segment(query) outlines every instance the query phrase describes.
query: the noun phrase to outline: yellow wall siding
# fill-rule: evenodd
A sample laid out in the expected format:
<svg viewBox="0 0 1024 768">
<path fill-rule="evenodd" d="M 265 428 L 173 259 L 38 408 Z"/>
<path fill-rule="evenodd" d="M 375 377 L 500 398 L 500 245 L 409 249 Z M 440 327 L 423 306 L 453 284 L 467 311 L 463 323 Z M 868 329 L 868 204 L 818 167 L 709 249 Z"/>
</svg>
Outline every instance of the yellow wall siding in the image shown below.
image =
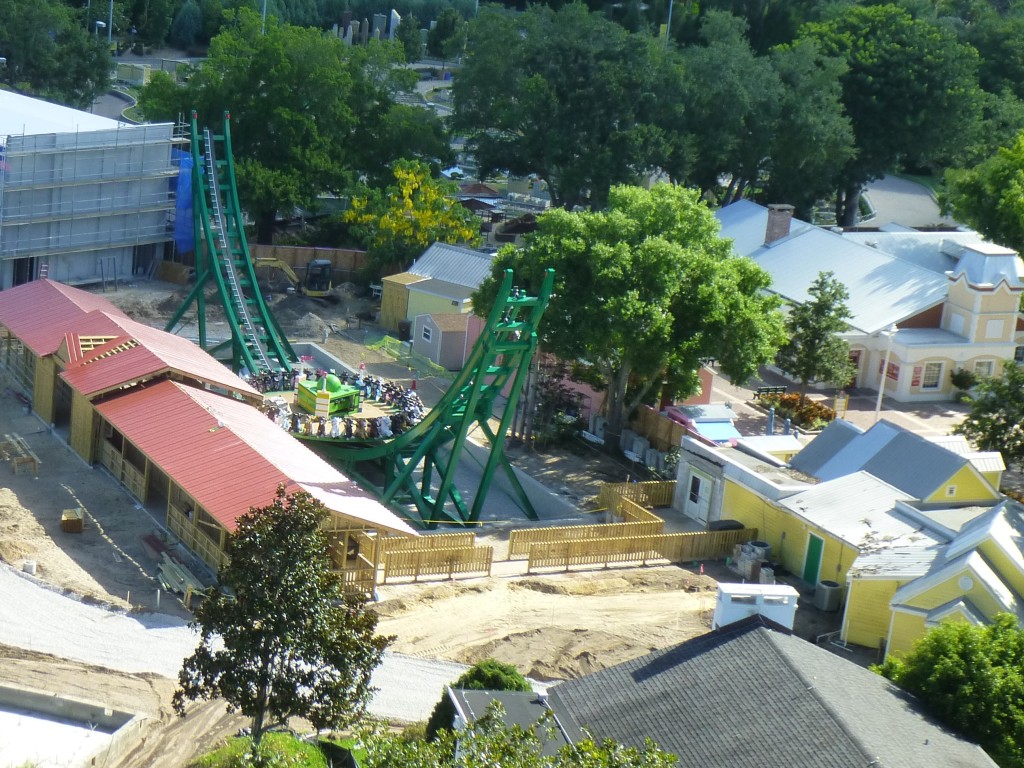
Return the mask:
<svg viewBox="0 0 1024 768">
<path fill-rule="evenodd" d="M 932 495 L 925 499 L 926 502 L 938 503 L 982 501 L 995 501 L 1000 498 L 999 494 L 991 487 L 974 467 L 968 464 L 964 466 L 938 487 Z M 950 487 L 955 487 L 954 495 L 948 495 L 946 490 Z"/>
<path fill-rule="evenodd" d="M 924 635 L 926 631 L 925 620 L 924 616 L 895 611 L 893 617 L 887 648 L 887 655 L 903 656 L 912 649 L 914 643 Z"/>
<path fill-rule="evenodd" d="M 907 605 L 920 609 L 930 610 L 961 597 L 966 597 L 985 615 L 989 617 L 1000 611 L 1005 610 L 991 594 L 971 568 L 965 567 L 944 581 L 923 593 L 906 601 Z M 959 583 L 960 578 L 966 576 L 973 582 L 971 590 L 964 590 Z"/>
<path fill-rule="evenodd" d="M 33 397 L 33 407 L 36 413 L 48 424 L 54 421 L 54 395 L 56 367 L 53 357 L 43 357 L 37 359 L 34 374 Z"/>
<path fill-rule="evenodd" d="M 73 390 L 72 397 L 69 444 L 87 463 L 92 464 L 95 460 L 95 442 L 94 435 L 98 418 L 90 401 L 78 392 Z"/>
<path fill-rule="evenodd" d="M 456 305 L 452 304 L 453 299 L 417 292 L 414 287 L 409 292 L 407 318 L 412 319 L 422 314 L 449 313 L 460 313 L 464 314 L 471 311 L 471 302 L 460 302 Z"/>
<path fill-rule="evenodd" d="M 880 641 L 884 643 L 889 629 L 892 613 L 890 602 L 893 596 L 902 583 L 896 580 L 862 579 L 851 579 L 848 587 L 847 602 L 842 637 L 846 642 L 877 649 Z"/>
<path fill-rule="evenodd" d="M 857 552 L 818 527 L 811 525 L 784 509 L 777 507 L 749 489 L 727 478 L 723 494 L 722 518 L 740 520 L 746 527 L 758 529 L 760 538 L 771 545 L 771 559 L 782 563 L 787 570 L 800 577 L 803 573 L 808 544 L 808 534 L 813 533 L 824 541 L 819 578 L 844 583 L 846 573 L 856 556 Z"/>
<path fill-rule="evenodd" d="M 988 561 L 1004 582 L 1010 586 L 1017 594 L 1024 595 L 1024 573 L 1017 564 L 990 538 L 982 542 L 977 549 Z M 1011 541 L 1009 546 L 1017 546 L 1016 541 Z"/>
</svg>

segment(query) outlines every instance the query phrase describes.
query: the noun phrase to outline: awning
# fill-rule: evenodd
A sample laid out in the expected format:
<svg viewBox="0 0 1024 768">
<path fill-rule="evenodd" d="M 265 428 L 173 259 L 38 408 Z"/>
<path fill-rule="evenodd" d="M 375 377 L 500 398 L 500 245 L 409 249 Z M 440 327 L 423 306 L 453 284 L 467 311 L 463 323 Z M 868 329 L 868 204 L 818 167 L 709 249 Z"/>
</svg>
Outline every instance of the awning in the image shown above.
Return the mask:
<svg viewBox="0 0 1024 768">
<path fill-rule="evenodd" d="M 715 421 L 713 422 L 697 422 L 692 425 L 692 428 L 705 438 L 717 443 L 725 443 L 742 436 L 729 421 Z"/>
</svg>

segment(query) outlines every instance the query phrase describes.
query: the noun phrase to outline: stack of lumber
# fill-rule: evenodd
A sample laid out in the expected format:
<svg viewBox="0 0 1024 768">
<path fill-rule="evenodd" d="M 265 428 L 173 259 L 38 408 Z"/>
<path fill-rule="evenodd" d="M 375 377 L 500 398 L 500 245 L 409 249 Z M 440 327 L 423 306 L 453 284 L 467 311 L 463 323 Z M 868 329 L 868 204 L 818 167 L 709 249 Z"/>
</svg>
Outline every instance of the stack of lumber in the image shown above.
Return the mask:
<svg viewBox="0 0 1024 768">
<path fill-rule="evenodd" d="M 158 567 L 158 578 L 166 590 L 185 596 L 191 593 L 200 592 L 205 589 L 204 584 L 182 564 L 174 560 L 168 552 L 162 552 L 162 562 Z"/>
</svg>

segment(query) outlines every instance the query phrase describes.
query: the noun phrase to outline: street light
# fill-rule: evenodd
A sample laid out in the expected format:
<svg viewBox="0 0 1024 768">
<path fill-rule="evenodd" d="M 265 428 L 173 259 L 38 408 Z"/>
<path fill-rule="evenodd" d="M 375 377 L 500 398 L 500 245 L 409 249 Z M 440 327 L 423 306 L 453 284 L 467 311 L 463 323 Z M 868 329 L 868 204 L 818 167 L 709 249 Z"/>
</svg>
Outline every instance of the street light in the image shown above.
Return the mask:
<svg viewBox="0 0 1024 768">
<path fill-rule="evenodd" d="M 113 0 L 110 0 L 109 7 L 109 14 L 108 19 L 107 30 L 108 36 L 107 35 L 108 48 L 112 42 L 113 16 Z"/>
<path fill-rule="evenodd" d="M 101 20 L 96 20 L 94 23 L 95 30 L 94 37 L 98 39 L 98 33 L 100 29 L 106 28 L 106 23 Z"/>
<path fill-rule="evenodd" d="M 875 408 L 874 423 L 878 422 L 880 414 L 892 351 L 894 337 L 899 328 L 894 322 L 887 330 L 881 332 L 888 337 L 888 343 L 885 355 L 880 378 L 878 395 Z"/>
</svg>

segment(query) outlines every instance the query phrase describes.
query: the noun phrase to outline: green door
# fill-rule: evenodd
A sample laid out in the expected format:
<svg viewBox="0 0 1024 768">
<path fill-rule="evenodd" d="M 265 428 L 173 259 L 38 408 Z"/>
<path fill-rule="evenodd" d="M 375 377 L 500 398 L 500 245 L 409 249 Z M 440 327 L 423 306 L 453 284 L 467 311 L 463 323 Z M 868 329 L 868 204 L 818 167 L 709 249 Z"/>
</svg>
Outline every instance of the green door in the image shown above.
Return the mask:
<svg viewBox="0 0 1024 768">
<path fill-rule="evenodd" d="M 803 573 L 803 581 L 816 586 L 820 570 L 823 548 L 823 539 L 811 534 L 809 534 L 805 563 Z"/>
</svg>

